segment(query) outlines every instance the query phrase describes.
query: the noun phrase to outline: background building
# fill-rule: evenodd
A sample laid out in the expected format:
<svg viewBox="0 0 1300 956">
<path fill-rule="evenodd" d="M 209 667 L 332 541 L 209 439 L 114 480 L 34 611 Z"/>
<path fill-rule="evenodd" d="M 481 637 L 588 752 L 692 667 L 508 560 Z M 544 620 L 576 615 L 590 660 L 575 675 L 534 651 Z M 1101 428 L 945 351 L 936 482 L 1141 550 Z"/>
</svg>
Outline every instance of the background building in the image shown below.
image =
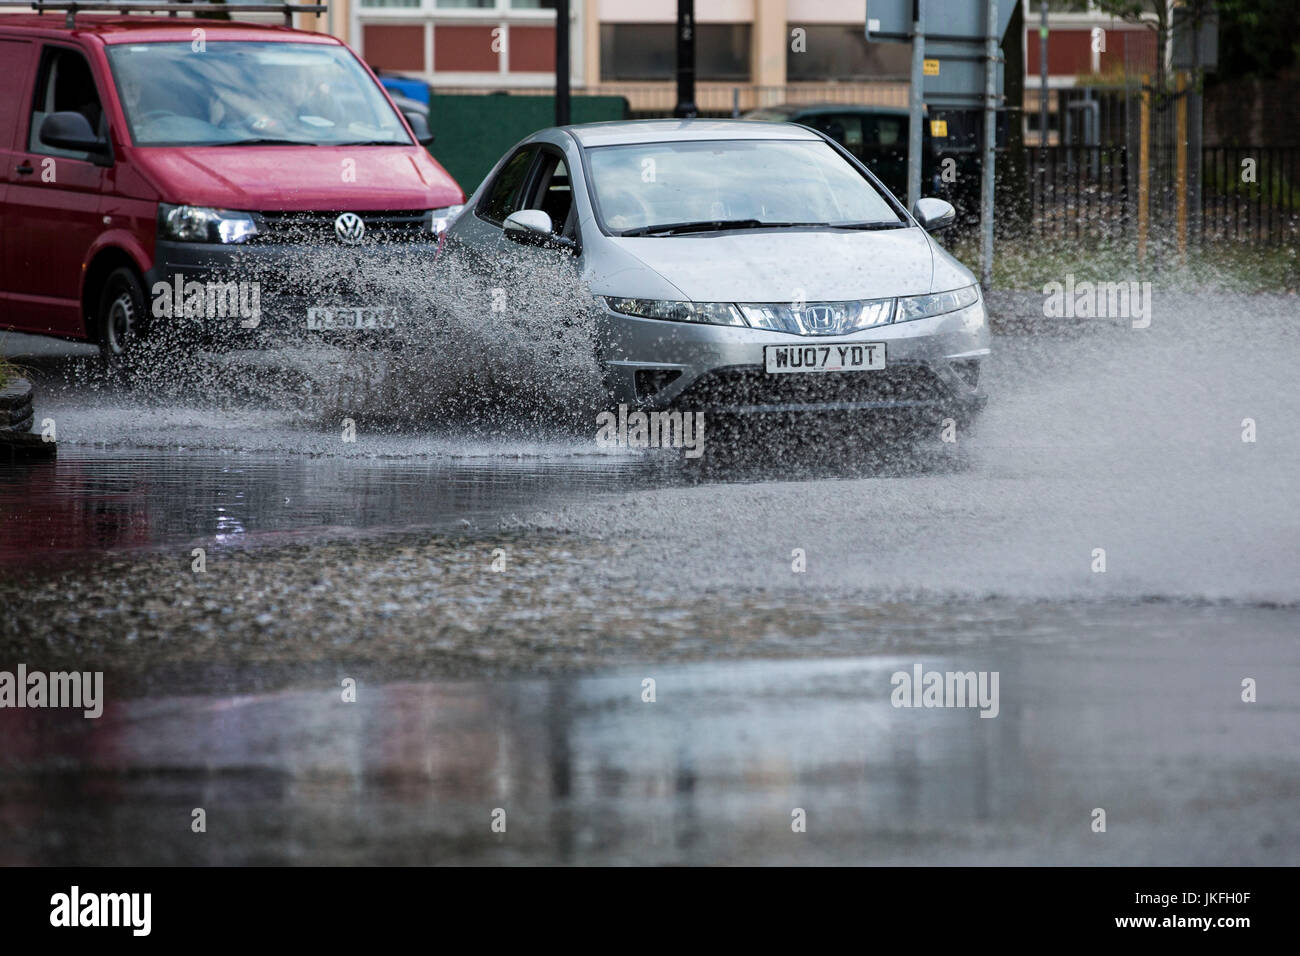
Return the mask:
<svg viewBox="0 0 1300 956">
<path fill-rule="evenodd" d="M 697 0 L 697 102 L 704 112 L 722 112 L 795 99 L 905 104 L 908 51 L 899 44 L 868 44 L 863 36 L 863 0 Z M 329 30 L 353 44 L 374 67 L 419 76 L 438 88 L 515 89 L 548 87 L 553 83 L 555 0 L 342 0 L 335 5 Z M 676 0 L 571 0 L 572 85 L 579 90 L 627 95 L 634 111 L 670 109 L 674 99 Z"/>
</svg>

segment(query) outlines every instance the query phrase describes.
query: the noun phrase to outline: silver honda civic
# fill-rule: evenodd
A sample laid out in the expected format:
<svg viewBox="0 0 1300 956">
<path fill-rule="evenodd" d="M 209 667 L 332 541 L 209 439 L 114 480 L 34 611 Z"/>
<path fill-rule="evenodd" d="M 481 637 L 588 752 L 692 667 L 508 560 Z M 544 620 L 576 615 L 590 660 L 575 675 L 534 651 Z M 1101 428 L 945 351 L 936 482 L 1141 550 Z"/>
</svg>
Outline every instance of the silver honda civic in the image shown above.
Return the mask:
<svg viewBox="0 0 1300 956">
<path fill-rule="evenodd" d="M 799 125 L 717 120 L 654 120 L 555 127 L 534 133 L 503 156 L 447 229 L 448 248 L 464 247 L 489 257 L 530 248 L 537 255 L 571 254 L 599 310 L 598 358 L 612 402 L 642 409 L 676 408 L 731 413 L 899 411 L 969 421 L 987 400 L 979 384 L 981 363 L 991 350 L 983 300 L 974 275 L 930 237 L 955 219 L 949 203 L 923 198 L 911 213 L 853 156 L 822 134 Z"/>
</svg>

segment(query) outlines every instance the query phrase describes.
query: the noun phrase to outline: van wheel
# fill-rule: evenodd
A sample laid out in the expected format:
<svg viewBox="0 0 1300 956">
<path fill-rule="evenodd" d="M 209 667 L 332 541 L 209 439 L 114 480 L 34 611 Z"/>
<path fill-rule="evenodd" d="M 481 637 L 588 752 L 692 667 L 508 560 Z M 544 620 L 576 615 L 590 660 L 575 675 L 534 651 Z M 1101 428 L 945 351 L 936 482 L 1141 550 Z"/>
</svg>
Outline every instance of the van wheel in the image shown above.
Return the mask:
<svg viewBox="0 0 1300 956">
<path fill-rule="evenodd" d="M 133 270 L 123 266 L 108 274 L 101 292 L 96 319 L 96 335 L 105 369 L 113 376 L 124 375 L 138 356 L 144 329 L 145 301 L 142 287 Z"/>
</svg>

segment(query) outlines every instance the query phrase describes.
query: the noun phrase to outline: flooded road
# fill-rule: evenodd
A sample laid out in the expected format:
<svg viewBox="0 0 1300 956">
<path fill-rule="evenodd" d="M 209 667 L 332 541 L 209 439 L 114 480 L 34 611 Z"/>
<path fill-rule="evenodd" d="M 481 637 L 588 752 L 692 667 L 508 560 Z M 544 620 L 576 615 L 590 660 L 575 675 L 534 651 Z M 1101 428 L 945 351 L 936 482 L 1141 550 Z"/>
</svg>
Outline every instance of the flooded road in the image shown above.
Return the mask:
<svg viewBox="0 0 1300 956">
<path fill-rule="evenodd" d="M 104 716 L 54 709 L 0 709 L 0 862 L 97 863 L 397 862 L 1294 864 L 1300 861 L 1300 508 L 1300 394 L 1291 386 L 1300 338 L 1295 297 L 1167 293 L 1157 298 L 1153 326 L 1005 324 L 985 373 L 992 402 L 976 433 L 898 450 L 834 428 L 793 445 L 766 438 L 740 449 L 708 446 L 703 461 L 597 449 L 590 428 L 555 422 L 495 430 L 359 425 L 353 442 L 303 394 L 264 389 L 130 393 L 92 383 L 71 351 L 29 355 L 42 391 L 36 415 L 58 423 L 59 459 L 0 468 L 0 669 L 104 671 Z M 992 720 L 970 708 L 898 707 L 894 678 L 919 671 L 998 673 L 1000 702 Z M 1005 304 L 1007 318 L 1032 318 L 1033 301 Z M 191 832 L 193 809 L 206 810 L 207 833 Z M 46 348 L 6 339 L 10 355 Z"/>
</svg>

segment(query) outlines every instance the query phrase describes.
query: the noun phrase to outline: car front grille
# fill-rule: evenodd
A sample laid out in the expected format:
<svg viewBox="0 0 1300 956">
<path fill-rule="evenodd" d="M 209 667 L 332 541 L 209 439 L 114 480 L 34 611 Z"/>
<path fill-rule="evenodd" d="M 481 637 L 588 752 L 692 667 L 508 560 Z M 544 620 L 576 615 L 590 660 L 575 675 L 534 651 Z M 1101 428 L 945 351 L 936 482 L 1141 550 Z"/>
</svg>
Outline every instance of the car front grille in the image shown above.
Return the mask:
<svg viewBox="0 0 1300 956">
<path fill-rule="evenodd" d="M 291 243 L 342 244 L 334 225 L 342 212 L 298 211 L 261 212 L 261 230 L 251 243 Z M 433 236 L 425 229 L 430 217 L 427 210 L 407 210 L 403 211 L 356 211 L 365 226 L 364 236 L 358 245 L 383 242 L 433 241 Z"/>
<path fill-rule="evenodd" d="M 745 368 L 722 369 L 702 376 L 676 399 L 674 405 L 692 409 L 748 407 L 770 405 L 789 405 L 887 403 L 923 403 L 942 402 L 952 397 L 950 391 L 928 367 L 918 364 L 900 364 L 877 371 L 771 375 L 761 369 Z"/>
</svg>

